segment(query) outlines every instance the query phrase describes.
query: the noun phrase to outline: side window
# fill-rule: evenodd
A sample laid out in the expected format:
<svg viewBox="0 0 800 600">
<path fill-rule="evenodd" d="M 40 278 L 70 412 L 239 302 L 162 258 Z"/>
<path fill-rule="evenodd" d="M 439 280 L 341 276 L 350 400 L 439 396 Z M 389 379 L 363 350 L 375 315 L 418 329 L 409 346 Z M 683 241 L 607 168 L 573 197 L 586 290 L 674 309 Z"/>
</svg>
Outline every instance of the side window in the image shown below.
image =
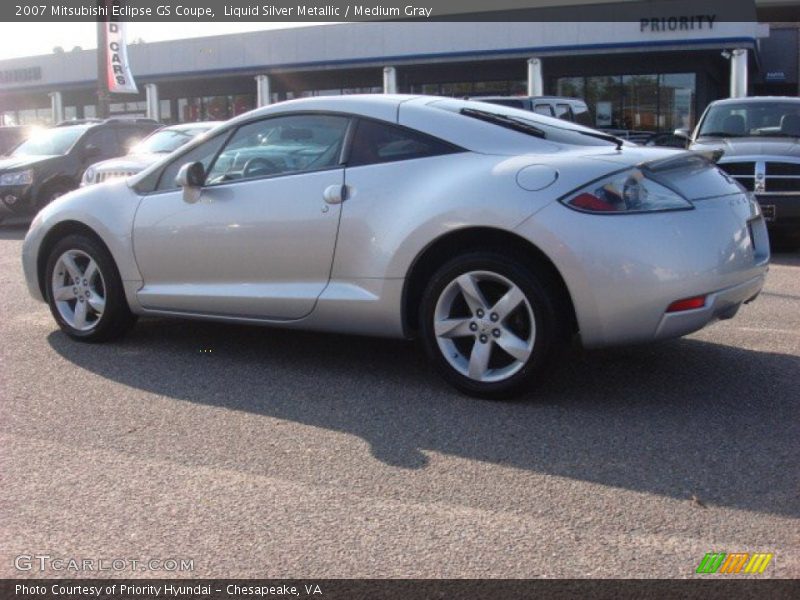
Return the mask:
<svg viewBox="0 0 800 600">
<path fill-rule="evenodd" d="M 544 104 L 538 103 L 540 104 L 535 104 L 534 108 L 534 112 L 544 115 L 549 116 L 553 116 L 553 112 L 549 104 Z"/>
<path fill-rule="evenodd" d="M 190 162 L 201 162 L 206 170 L 228 136 L 226 132 L 217 136 L 202 143 L 198 146 L 175 159 L 162 171 L 156 190 L 161 191 L 177 189 L 180 187 L 174 182 L 178 172 L 183 165 Z"/>
<path fill-rule="evenodd" d="M 456 150 L 453 146 L 434 138 L 418 132 L 386 123 L 362 119 L 358 123 L 352 142 L 347 166 L 358 166 L 427 157 L 452 153 Z"/>
<path fill-rule="evenodd" d="M 308 114 L 268 118 L 241 126 L 231 138 L 215 161 L 206 178 L 208 186 L 230 181 L 316 170 L 333 167 L 339 164 L 341 150 L 349 118 L 340 116 Z"/>
<path fill-rule="evenodd" d="M 89 148 L 97 148 L 97 154 L 91 157 L 96 160 L 115 157 L 120 154 L 119 145 L 115 133 L 110 127 L 89 132 L 82 142 L 82 148 L 85 150 Z"/>
<path fill-rule="evenodd" d="M 568 104 L 556 104 L 555 111 L 555 117 L 566 120 L 571 121 L 573 120 L 571 113 L 570 108 Z"/>
<path fill-rule="evenodd" d="M 582 104 L 578 104 L 573 107 L 574 113 L 574 121 L 579 124 L 589 127 L 593 127 L 593 122 L 592 117 L 589 111 L 587 106 Z"/>
</svg>

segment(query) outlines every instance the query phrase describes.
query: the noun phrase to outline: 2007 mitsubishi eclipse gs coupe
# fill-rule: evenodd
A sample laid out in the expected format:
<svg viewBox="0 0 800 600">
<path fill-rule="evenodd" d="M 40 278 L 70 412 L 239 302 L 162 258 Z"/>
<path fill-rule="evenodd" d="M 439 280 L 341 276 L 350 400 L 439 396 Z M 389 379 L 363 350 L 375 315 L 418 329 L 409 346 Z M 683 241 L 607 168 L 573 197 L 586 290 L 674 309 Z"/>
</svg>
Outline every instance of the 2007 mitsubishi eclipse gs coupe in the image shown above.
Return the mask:
<svg viewBox="0 0 800 600">
<path fill-rule="evenodd" d="M 475 102 L 420 96 L 376 95 L 303 99 L 262 108 L 233 119 L 132 178 L 77 190 L 58 199 L 38 213 L 23 244 L 23 265 L 31 295 L 48 304 L 61 330 L 78 341 L 105 341 L 123 334 L 139 315 L 164 315 L 392 337 L 418 337 L 444 378 L 464 392 L 483 398 L 516 395 L 540 378 L 561 345 L 576 333 L 587 348 L 643 342 L 686 335 L 717 319 L 729 318 L 761 291 L 769 261 L 768 236 L 758 205 L 738 184 L 701 155 L 678 150 L 636 147 L 589 128 L 515 109 Z"/>
</svg>

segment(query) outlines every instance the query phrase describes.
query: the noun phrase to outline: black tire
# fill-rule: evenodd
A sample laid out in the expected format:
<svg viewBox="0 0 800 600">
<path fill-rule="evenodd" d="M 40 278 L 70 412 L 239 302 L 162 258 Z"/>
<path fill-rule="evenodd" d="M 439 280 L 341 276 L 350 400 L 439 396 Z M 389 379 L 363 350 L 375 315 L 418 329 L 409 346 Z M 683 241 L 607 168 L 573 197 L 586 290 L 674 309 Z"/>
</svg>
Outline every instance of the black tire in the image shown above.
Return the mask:
<svg viewBox="0 0 800 600">
<path fill-rule="evenodd" d="M 60 196 L 72 191 L 74 187 L 63 181 L 58 181 L 45 185 L 39 192 L 35 207 L 38 212 L 40 210 Z"/>
<path fill-rule="evenodd" d="M 489 399 L 505 399 L 517 396 L 529 390 L 544 377 L 547 367 L 560 353 L 566 344 L 568 319 L 558 308 L 558 295 L 553 282 L 545 275 L 539 275 L 513 258 L 495 251 L 477 251 L 454 258 L 442 266 L 430 279 L 423 295 L 420 312 L 421 324 L 421 340 L 427 354 L 443 378 L 452 385 L 467 395 Z M 480 381 L 462 373 L 446 359 L 435 334 L 434 324 L 437 304 L 444 293 L 459 276 L 476 272 L 488 272 L 499 275 L 512 283 L 522 292 L 530 310 L 523 305 L 524 319 L 529 321 L 532 312 L 536 335 L 529 334 L 528 339 L 532 338 L 533 345 L 527 360 L 516 360 L 516 372 L 509 372 L 509 377 L 496 381 Z M 496 342 L 488 335 L 492 361 L 498 356 L 499 338 Z M 476 330 L 474 339 L 462 337 L 462 344 L 473 344 L 472 349 L 478 347 L 480 330 Z M 458 317 L 473 320 L 476 313 L 463 302 L 467 310 Z M 514 358 L 504 352 L 499 352 L 499 358 Z M 486 372 L 490 377 L 497 369 L 490 369 Z M 490 297 L 482 290 L 487 302 L 491 304 Z M 456 360 L 456 348 L 451 359 Z M 490 325 L 483 320 L 481 324 Z M 487 283 L 481 283 L 485 289 Z"/>
<path fill-rule="evenodd" d="M 120 337 L 131 328 L 137 319 L 128 306 L 119 272 L 110 253 L 99 241 L 89 236 L 80 234 L 71 234 L 56 242 L 48 257 L 45 269 L 45 282 L 47 299 L 51 312 L 62 331 L 72 338 L 84 342 L 104 342 Z M 66 253 L 74 250 L 88 257 L 96 263 L 99 273 L 95 280 L 100 282 L 105 303 L 102 313 L 93 320 L 89 319 L 85 329 L 77 329 L 64 317 L 59 309 L 59 305 L 54 296 L 53 284 L 55 270 L 60 258 Z M 65 268 L 58 273 L 59 277 L 71 277 Z M 73 305 L 72 300 L 66 300 L 67 305 Z M 75 281 L 70 278 L 64 281 Z M 87 300 L 87 311 L 90 304 Z M 67 287 L 74 284 L 68 283 Z"/>
</svg>

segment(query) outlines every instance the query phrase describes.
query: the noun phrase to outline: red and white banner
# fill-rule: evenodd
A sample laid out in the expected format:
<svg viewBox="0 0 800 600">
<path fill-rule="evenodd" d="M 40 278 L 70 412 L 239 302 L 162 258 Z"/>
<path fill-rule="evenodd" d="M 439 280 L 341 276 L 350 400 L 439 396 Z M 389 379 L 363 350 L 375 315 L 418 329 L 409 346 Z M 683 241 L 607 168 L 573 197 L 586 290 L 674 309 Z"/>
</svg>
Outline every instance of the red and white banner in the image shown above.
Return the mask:
<svg viewBox="0 0 800 600">
<path fill-rule="evenodd" d="M 139 93 L 131 71 L 127 54 L 124 22 L 105 22 L 106 32 L 106 57 L 108 90 L 112 93 Z"/>
</svg>

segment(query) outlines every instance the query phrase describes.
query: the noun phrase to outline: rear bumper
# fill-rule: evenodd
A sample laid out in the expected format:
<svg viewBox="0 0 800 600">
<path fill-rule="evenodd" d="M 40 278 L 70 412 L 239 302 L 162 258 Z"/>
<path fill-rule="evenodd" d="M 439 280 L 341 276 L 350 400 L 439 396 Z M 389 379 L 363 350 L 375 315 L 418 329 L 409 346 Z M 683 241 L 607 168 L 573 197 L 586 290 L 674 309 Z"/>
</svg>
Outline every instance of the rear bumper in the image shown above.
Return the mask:
<svg viewBox="0 0 800 600">
<path fill-rule="evenodd" d="M 741 284 L 717 291 L 707 296 L 705 306 L 698 309 L 672 313 L 667 313 L 663 316 L 654 336 L 656 340 L 678 337 L 694 332 L 717 320 L 729 319 L 735 316 L 742 304 L 754 300 L 760 292 L 764 284 L 765 275 L 760 275 Z"/>
<path fill-rule="evenodd" d="M 523 233 L 551 259 L 562 276 L 572 299 L 583 345 L 588 348 L 641 343 L 683 335 L 699 329 L 715 320 L 733 317 L 741 304 L 758 294 L 768 270 L 770 252 L 766 224 L 746 194 L 740 193 L 695 202 L 694 210 L 623 216 L 602 216 L 577 213 L 559 204 L 549 206 L 525 223 Z M 702 308 L 680 313 L 667 312 L 673 302 L 704 295 L 705 303 Z"/>
</svg>

